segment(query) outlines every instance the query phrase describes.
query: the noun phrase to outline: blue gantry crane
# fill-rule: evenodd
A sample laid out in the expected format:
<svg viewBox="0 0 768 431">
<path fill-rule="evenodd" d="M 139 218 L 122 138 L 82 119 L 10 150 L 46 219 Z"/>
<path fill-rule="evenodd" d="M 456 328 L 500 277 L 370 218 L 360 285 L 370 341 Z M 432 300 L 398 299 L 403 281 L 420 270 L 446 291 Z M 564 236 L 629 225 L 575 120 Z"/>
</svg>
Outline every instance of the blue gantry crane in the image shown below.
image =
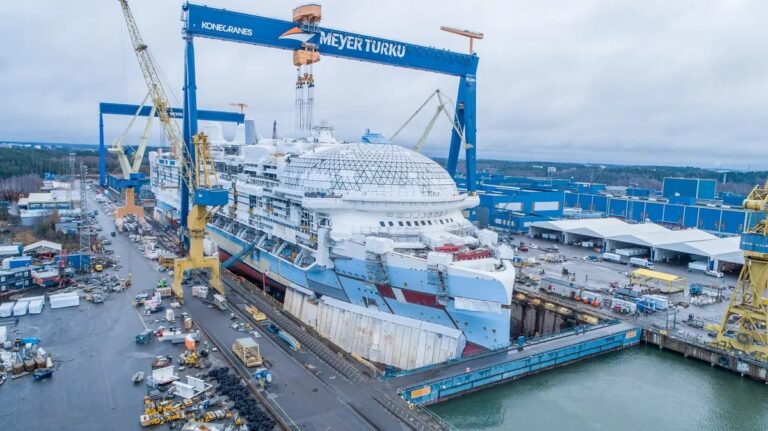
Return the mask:
<svg viewBox="0 0 768 431">
<path fill-rule="evenodd" d="M 107 148 L 104 141 L 105 137 L 104 129 L 105 119 L 106 115 L 148 117 L 152 110 L 152 106 L 147 105 L 145 106 L 119 103 L 101 102 L 99 105 L 99 183 L 101 187 L 111 187 L 118 191 L 122 191 L 128 184 L 124 179 L 116 178 L 111 178 L 106 169 Z M 240 124 L 244 122 L 245 118 L 244 114 L 240 113 L 223 111 L 199 110 L 197 114 L 199 119 L 206 121 L 226 122 Z M 172 118 L 179 119 L 183 118 L 183 109 L 174 106 L 170 110 Z M 157 111 L 153 115 L 157 117 Z"/>
<path fill-rule="evenodd" d="M 449 28 L 443 30 L 470 38 L 470 54 L 465 54 L 328 28 L 319 27 L 319 5 L 302 6 L 294 10 L 293 22 L 187 3 L 182 6 L 184 26 L 185 54 L 184 104 L 187 115 L 184 120 L 183 133 L 186 153 L 193 157 L 195 153 L 191 137 L 197 133 L 197 120 L 199 115 L 197 107 L 194 38 L 200 37 L 294 51 L 294 65 L 310 65 L 318 60 L 320 55 L 324 55 L 450 75 L 459 76 L 459 86 L 454 119 L 458 127 L 453 130 L 446 169 L 455 177 L 461 146 L 465 147 L 467 187 L 469 193 L 476 193 L 476 75 L 479 59 L 472 49 L 472 40 L 482 38 L 482 34 Z M 185 223 L 189 209 L 188 192 L 182 183 L 181 222 Z M 300 74 L 299 79 L 303 85 L 307 83 L 307 76 Z"/>
<path fill-rule="evenodd" d="M 99 103 L 99 143 L 100 159 L 99 163 L 100 173 L 99 181 L 101 186 L 111 188 L 124 196 L 125 201 L 124 206 L 117 209 L 115 218 L 120 219 L 129 214 L 135 215 L 139 221 L 143 223 L 144 219 L 143 207 L 136 205 L 135 196 L 138 196 L 142 186 L 148 183 L 149 179 L 140 169 L 146 147 L 152 119 L 159 116 L 154 105 L 146 105 L 147 97 L 141 104 L 137 105 L 110 103 Z M 104 142 L 104 115 L 113 115 L 132 116 L 130 123 L 124 132 L 107 148 Z M 203 120 L 244 123 L 244 115 L 230 112 L 214 111 L 200 111 L 198 117 Z M 135 149 L 126 145 L 127 135 L 132 126 L 139 117 L 147 117 L 147 122 L 139 144 Z M 122 176 L 117 176 L 106 173 L 106 152 L 114 153 L 120 162 Z M 177 118 L 183 117 L 183 110 L 172 107 L 170 117 Z"/>
</svg>

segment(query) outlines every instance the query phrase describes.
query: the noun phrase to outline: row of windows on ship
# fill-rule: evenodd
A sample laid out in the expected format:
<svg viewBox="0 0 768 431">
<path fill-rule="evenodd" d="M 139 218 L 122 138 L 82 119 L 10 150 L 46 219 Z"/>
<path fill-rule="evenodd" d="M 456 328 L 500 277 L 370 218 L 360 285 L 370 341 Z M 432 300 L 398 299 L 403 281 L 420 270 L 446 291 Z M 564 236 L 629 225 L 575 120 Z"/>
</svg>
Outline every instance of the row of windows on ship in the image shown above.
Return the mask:
<svg viewBox="0 0 768 431">
<path fill-rule="evenodd" d="M 401 227 L 408 226 L 406 227 L 419 226 L 433 226 L 433 220 L 415 220 L 413 221 L 397 221 L 397 225 Z M 455 219 L 451 218 L 446 218 L 444 219 L 434 220 L 434 225 L 438 224 L 443 225 L 447 223 L 453 223 Z M 386 222 L 384 221 L 379 221 L 379 225 L 382 227 L 394 227 L 396 222 L 390 221 Z"/>
</svg>

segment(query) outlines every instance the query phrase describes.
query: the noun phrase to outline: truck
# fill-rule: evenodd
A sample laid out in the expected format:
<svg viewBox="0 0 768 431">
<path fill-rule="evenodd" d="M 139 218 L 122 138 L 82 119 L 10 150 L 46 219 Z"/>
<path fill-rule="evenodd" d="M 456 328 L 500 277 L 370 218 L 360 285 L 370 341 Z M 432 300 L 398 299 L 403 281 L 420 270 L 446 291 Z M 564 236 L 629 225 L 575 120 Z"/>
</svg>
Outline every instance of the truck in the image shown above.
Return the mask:
<svg viewBox="0 0 768 431">
<path fill-rule="evenodd" d="M 614 253 L 604 252 L 602 255 L 602 259 L 608 261 L 610 261 L 616 263 L 624 264 L 625 262 L 622 261 L 622 257 L 619 255 Z"/>
<path fill-rule="evenodd" d="M 629 260 L 629 264 L 632 266 L 653 269 L 654 265 L 653 263 L 648 260 L 643 258 L 631 257 Z"/>
<path fill-rule="evenodd" d="M 721 272 L 714 270 L 712 270 L 708 269 L 704 271 L 705 275 L 706 275 L 718 278 L 723 278 L 724 276 L 725 275 Z"/>
</svg>

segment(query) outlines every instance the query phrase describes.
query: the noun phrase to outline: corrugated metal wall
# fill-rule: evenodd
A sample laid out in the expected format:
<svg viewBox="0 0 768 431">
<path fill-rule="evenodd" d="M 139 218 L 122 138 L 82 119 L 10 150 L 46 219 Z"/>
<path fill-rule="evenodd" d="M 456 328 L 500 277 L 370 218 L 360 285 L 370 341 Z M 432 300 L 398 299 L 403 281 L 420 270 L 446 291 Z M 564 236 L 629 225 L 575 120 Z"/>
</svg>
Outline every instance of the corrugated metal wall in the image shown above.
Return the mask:
<svg viewBox="0 0 768 431">
<path fill-rule="evenodd" d="M 371 361 L 394 366 L 403 369 L 411 369 L 459 358 L 466 344 L 465 338 L 461 331 L 417 320 L 361 308 L 359 312 L 354 310 L 359 307 L 330 298 L 312 299 L 303 293 L 287 287 L 284 305 L 285 309 L 305 323 L 313 327 L 322 335 L 347 352 L 358 354 Z"/>
</svg>

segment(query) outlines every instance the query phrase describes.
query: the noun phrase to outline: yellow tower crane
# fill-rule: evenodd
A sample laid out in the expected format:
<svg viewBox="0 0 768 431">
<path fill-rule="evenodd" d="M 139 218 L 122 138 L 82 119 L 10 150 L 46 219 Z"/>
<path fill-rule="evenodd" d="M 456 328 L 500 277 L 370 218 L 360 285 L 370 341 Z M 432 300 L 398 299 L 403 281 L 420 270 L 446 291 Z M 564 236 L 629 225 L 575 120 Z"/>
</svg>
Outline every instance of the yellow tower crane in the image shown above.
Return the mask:
<svg viewBox="0 0 768 431">
<path fill-rule="evenodd" d="M 743 208 L 754 211 L 751 215 L 756 222 L 754 226 L 746 229 L 741 238 L 741 248 L 744 252 L 744 264 L 731 297 L 715 342 L 716 346 L 723 349 L 736 351 L 762 361 L 768 362 L 768 220 L 768 181 L 761 187 L 756 185 L 743 204 Z"/>
<path fill-rule="evenodd" d="M 208 269 L 210 273 L 210 284 L 217 292 L 224 294 L 224 289 L 220 277 L 220 264 L 217 256 L 205 256 L 203 252 L 203 243 L 206 225 L 213 213 L 228 200 L 227 191 L 218 186 L 207 138 L 202 132 L 193 137 L 195 156 L 194 163 L 189 154 L 183 151 L 184 145 L 182 134 L 178 123 L 173 120 L 170 103 L 156 69 L 133 16 L 127 0 L 118 0 L 122 8 L 134 50 L 147 85 L 150 98 L 161 124 L 172 153 L 187 174 L 179 176 L 192 192 L 192 206 L 187 221 L 188 226 L 189 246 L 187 256 L 174 260 L 174 280 L 172 286 L 173 294 L 179 301 L 183 301 L 182 281 L 185 271 L 196 269 Z"/>
</svg>

